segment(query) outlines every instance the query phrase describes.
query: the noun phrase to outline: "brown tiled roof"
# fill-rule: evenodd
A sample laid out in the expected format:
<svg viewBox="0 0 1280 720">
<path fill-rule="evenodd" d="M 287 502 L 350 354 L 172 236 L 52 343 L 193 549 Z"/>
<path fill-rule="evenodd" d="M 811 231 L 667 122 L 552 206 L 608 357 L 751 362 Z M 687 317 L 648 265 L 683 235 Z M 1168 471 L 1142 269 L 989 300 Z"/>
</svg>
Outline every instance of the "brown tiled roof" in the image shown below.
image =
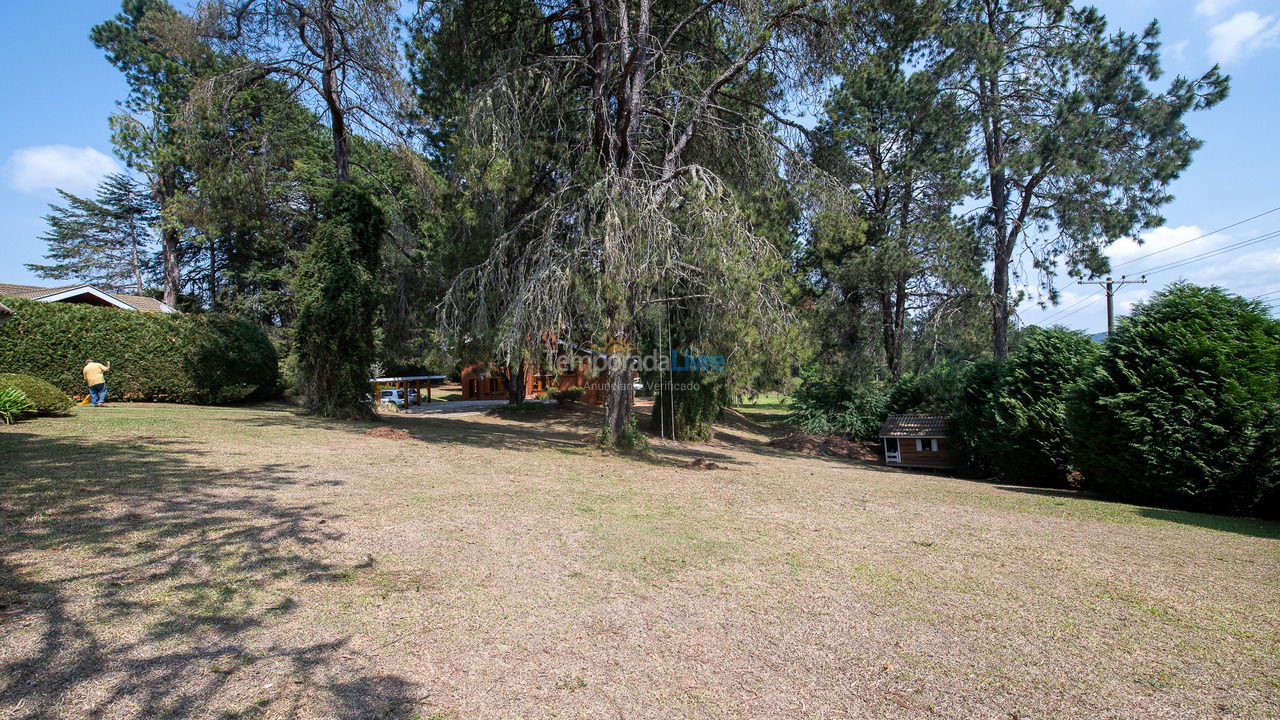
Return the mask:
<svg viewBox="0 0 1280 720">
<path fill-rule="evenodd" d="M 949 436 L 949 423 L 946 416 L 922 414 L 906 414 L 902 415 L 890 415 L 882 426 L 880 437 L 913 438 L 940 438 Z"/>
<path fill-rule="evenodd" d="M 75 285 L 62 286 L 51 288 L 35 286 L 0 283 L 0 297 L 14 297 L 30 299 L 35 299 L 56 292 L 75 287 Z"/>
<path fill-rule="evenodd" d="M 94 287 L 85 283 L 53 287 L 45 287 L 14 284 L 0 283 L 0 297 L 12 297 L 37 300 L 46 296 L 79 287 Z M 161 301 L 151 297 L 114 293 L 104 291 L 99 288 L 94 288 L 138 310 L 146 312 L 165 312 L 165 307 Z"/>
<path fill-rule="evenodd" d="M 148 312 L 165 312 L 163 302 L 152 297 L 111 293 L 107 293 L 111 296 L 136 308 L 141 311 Z"/>
</svg>

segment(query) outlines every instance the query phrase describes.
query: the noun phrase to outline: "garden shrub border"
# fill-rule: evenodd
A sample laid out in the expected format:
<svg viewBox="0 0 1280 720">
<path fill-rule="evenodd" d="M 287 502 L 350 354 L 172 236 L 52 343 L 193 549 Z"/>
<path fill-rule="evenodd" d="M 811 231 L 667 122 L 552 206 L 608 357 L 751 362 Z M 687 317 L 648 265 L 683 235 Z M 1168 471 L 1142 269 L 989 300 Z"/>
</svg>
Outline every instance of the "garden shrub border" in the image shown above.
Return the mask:
<svg viewBox="0 0 1280 720">
<path fill-rule="evenodd" d="M 68 396 L 87 392 L 81 372 L 86 359 L 113 363 L 107 379 L 111 399 L 213 404 L 270 399 L 279 395 L 279 374 L 277 353 L 263 329 L 245 319 L 216 313 L 169 315 L 65 303 L 50 303 L 21 299 L 3 300 L 16 314 L 0 328 L 0 372 L 27 374 L 44 380 Z"/>
</svg>

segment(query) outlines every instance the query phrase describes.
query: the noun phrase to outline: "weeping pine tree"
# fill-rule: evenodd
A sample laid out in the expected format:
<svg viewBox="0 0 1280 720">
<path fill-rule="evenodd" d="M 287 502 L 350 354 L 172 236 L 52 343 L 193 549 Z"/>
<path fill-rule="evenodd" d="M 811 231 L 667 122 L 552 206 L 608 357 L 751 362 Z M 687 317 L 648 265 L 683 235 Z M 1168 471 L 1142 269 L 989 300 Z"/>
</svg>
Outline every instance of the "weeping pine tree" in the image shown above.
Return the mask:
<svg viewBox="0 0 1280 720">
<path fill-rule="evenodd" d="M 512 213 L 514 222 L 491 241 L 485 261 L 459 274 L 446 302 L 442 323 L 455 337 L 489 336 L 502 361 L 519 361 L 531 339 L 552 331 L 598 342 L 600 337 L 635 338 L 648 307 L 664 301 L 666 289 L 703 301 L 690 306 L 709 319 L 748 312 L 760 320 L 755 336 L 769 337 L 785 313 L 778 282 L 768 274 L 782 265 L 777 248 L 750 223 L 739 182 L 764 166 L 775 170 L 793 151 L 772 132 L 773 125 L 788 123 L 778 110 L 790 91 L 803 92 L 820 84 L 839 30 L 853 26 L 844 9 L 817 3 L 691 2 L 564 1 L 547 3 L 499 3 L 504 23 L 479 24 L 472 41 L 499 48 L 528 35 L 548 40 L 525 49 L 506 67 L 476 82 L 456 131 L 465 145 L 484 149 L 467 178 L 467 187 L 484 187 L 531 147 L 556 146 L 559 162 L 541 175 L 555 184 L 551 191 Z M 609 373 L 602 439 L 616 443 L 631 427 L 631 382 L 628 372 Z M 423 2 L 418 32 L 429 37 L 450 27 L 454 3 Z M 742 281 L 753 295 L 748 302 L 737 302 Z M 624 367 L 632 358 L 620 351 L 610 364 Z M 474 318 L 495 318 L 490 327 L 476 328 Z M 528 34 L 513 23 L 539 30 Z"/>
</svg>

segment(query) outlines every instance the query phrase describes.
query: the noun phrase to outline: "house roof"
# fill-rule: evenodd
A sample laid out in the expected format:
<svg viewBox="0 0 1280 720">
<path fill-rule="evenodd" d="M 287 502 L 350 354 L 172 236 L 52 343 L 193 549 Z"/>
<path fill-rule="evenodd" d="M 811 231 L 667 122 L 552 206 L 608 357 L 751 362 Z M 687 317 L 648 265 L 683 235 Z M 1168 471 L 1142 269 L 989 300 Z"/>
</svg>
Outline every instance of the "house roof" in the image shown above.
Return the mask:
<svg viewBox="0 0 1280 720">
<path fill-rule="evenodd" d="M 949 422 L 947 417 L 942 415 L 918 414 L 905 414 L 901 415 L 891 415 L 887 418 L 880 431 L 880 437 L 901 438 L 944 438 L 949 436 Z"/>
<path fill-rule="evenodd" d="M 52 288 L 26 285 L 0 283 L 0 297 L 13 297 L 51 302 L 61 301 L 82 295 L 92 295 L 108 304 L 125 309 L 163 313 L 176 313 L 177 310 L 154 298 L 143 296 L 106 292 L 88 284 L 66 285 Z"/>
</svg>

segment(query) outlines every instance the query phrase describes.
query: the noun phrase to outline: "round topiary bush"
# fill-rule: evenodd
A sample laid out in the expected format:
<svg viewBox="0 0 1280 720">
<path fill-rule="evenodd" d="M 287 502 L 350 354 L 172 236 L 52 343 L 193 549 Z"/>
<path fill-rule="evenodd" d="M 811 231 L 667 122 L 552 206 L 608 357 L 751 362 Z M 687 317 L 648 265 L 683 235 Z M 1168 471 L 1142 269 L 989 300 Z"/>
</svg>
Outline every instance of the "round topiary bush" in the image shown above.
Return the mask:
<svg viewBox="0 0 1280 720">
<path fill-rule="evenodd" d="M 31 405 L 31 414 L 40 415 L 60 415 L 68 413 L 73 405 L 67 395 L 45 381 L 30 375 L 11 373 L 0 373 L 0 390 L 11 388 L 24 394 Z"/>
</svg>

